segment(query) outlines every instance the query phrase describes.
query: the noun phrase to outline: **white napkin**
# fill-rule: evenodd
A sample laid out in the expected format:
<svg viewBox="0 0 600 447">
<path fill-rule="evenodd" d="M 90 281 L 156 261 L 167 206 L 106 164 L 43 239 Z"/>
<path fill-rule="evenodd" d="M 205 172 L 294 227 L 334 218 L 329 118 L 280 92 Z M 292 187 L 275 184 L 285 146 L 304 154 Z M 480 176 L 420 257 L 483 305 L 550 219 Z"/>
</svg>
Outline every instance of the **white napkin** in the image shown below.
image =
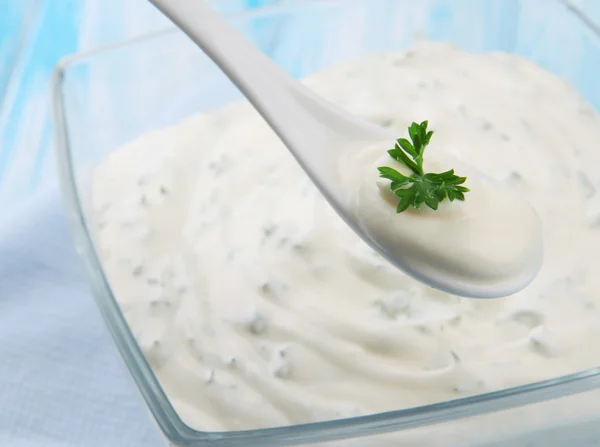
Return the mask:
<svg viewBox="0 0 600 447">
<path fill-rule="evenodd" d="M 101 319 L 83 275 L 79 260 L 75 252 L 59 195 L 54 188 L 51 192 L 42 193 L 7 211 L 0 211 L 0 447 L 165 447 L 167 443 L 134 385 Z"/>
</svg>

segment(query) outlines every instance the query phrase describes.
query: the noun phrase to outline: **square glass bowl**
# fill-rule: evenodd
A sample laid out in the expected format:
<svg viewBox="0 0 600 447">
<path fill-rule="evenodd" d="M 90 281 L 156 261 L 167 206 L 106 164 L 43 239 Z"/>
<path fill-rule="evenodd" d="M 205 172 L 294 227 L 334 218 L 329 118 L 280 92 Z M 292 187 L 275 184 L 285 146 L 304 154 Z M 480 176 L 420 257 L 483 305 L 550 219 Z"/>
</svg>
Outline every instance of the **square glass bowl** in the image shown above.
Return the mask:
<svg viewBox="0 0 600 447">
<path fill-rule="evenodd" d="M 342 446 L 407 446 L 578 445 L 589 445 L 600 437 L 600 368 L 538 383 L 427 406 L 346 419 L 293 426 L 233 432 L 200 432 L 186 425 L 172 407 L 135 340 L 108 283 L 94 245 L 90 187 L 93 168 L 116 148 L 151 130 L 174 124 L 197 112 L 211 110 L 242 98 L 238 91 L 213 63 L 178 30 L 171 28 L 62 60 L 56 68 L 53 87 L 58 160 L 64 194 L 77 248 L 84 263 L 97 304 L 125 362 L 146 403 L 169 441 L 176 446 L 253 446 L 306 444 Z M 600 35 L 598 28 L 574 7 L 560 0 L 330 0 L 292 1 L 228 17 L 235 26 L 292 75 L 301 77 L 364 53 L 407 49 L 416 38 L 449 41 L 469 51 L 501 51 L 523 55 L 572 83 L 598 109 L 600 105 Z"/>
</svg>

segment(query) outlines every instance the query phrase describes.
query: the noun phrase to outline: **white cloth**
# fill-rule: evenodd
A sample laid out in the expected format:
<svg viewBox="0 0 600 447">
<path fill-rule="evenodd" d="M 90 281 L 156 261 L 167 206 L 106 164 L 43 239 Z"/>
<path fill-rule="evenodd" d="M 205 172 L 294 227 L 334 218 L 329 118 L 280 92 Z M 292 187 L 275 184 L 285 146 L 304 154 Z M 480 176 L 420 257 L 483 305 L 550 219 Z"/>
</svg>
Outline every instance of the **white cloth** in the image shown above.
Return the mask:
<svg viewBox="0 0 600 447">
<path fill-rule="evenodd" d="M 167 443 L 134 385 L 102 321 L 84 277 L 83 270 L 75 251 L 59 195 L 55 190 L 31 198 L 16 209 L 0 212 L 0 447 L 165 447 Z"/>
</svg>

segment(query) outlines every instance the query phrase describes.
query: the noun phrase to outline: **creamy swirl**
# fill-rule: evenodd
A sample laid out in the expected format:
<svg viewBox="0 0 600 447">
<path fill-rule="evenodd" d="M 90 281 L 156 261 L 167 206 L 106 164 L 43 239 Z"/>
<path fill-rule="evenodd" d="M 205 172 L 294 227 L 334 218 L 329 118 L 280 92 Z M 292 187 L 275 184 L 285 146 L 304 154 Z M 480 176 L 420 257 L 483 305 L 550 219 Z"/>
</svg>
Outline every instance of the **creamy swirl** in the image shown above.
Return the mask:
<svg viewBox="0 0 600 447">
<path fill-rule="evenodd" d="M 542 271 L 528 288 L 511 297 L 493 300 L 468 300 L 429 289 L 392 267 L 354 234 L 326 203 L 271 130 L 245 101 L 192 117 L 178 125 L 148 134 L 112 153 L 96 171 L 93 192 L 96 240 L 108 277 L 130 327 L 172 403 L 184 421 L 199 430 L 235 430 L 303 423 L 417 406 L 533 382 L 596 366 L 600 360 L 599 278 L 595 270 L 600 244 L 600 199 L 598 195 L 600 156 L 593 143 L 600 141 L 600 118 L 570 85 L 530 62 L 507 54 L 469 54 L 446 44 L 422 43 L 407 53 L 370 54 L 318 74 L 306 81 L 310 87 L 351 112 L 403 132 L 411 121 L 428 120 L 436 132 L 436 145 L 503 182 L 534 205 L 543 223 L 545 255 Z"/>
</svg>

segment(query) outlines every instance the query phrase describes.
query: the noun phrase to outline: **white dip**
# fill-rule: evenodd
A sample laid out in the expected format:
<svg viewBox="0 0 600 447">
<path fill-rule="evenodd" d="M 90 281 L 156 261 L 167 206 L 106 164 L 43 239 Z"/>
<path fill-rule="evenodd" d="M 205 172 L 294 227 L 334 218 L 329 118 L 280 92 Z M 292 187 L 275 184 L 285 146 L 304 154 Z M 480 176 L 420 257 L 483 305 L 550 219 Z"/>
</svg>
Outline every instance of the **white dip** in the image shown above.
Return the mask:
<svg viewBox="0 0 600 447">
<path fill-rule="evenodd" d="M 344 159 L 341 168 L 346 193 L 353 196 L 348 200 L 361 229 L 387 259 L 413 277 L 440 290 L 461 296 L 481 298 L 497 298 L 514 294 L 530 284 L 539 271 L 543 258 L 543 247 L 541 222 L 533 207 L 517 191 L 493 179 L 457 158 L 446 153 L 433 134 L 434 139 L 425 152 L 424 173 L 440 173 L 452 170 L 467 178 L 465 185 L 469 188 L 464 201 L 441 201 L 435 211 L 424 204 L 418 209 L 412 206 L 399 214 L 396 210 L 400 199 L 390 190 L 391 180 L 380 178 L 378 167 L 390 167 L 409 178 L 413 174 L 410 169 L 386 153 L 394 145 L 395 141 L 369 145 Z"/>
<path fill-rule="evenodd" d="M 355 114 L 397 129 L 400 138 L 410 122 L 428 120 L 435 133 L 430 152 L 440 147 L 509 186 L 533 204 L 543 222 L 544 266 L 530 287 L 508 298 L 493 300 L 464 299 L 438 292 L 412 279 L 385 262 L 347 227 L 319 194 L 279 140 L 248 103 L 237 103 L 212 113 L 195 116 L 176 126 L 146 135 L 110 155 L 96 172 L 93 194 L 97 241 L 110 283 L 135 336 L 176 410 L 187 424 L 202 430 L 232 430 L 303 423 L 416 406 L 538 381 L 596 366 L 600 359 L 600 275 L 597 270 L 600 247 L 600 202 L 595 195 L 600 175 L 600 118 L 571 86 L 526 60 L 503 54 L 468 54 L 444 44 L 421 44 L 409 53 L 369 55 L 316 75 L 306 82 L 316 91 Z"/>
</svg>

